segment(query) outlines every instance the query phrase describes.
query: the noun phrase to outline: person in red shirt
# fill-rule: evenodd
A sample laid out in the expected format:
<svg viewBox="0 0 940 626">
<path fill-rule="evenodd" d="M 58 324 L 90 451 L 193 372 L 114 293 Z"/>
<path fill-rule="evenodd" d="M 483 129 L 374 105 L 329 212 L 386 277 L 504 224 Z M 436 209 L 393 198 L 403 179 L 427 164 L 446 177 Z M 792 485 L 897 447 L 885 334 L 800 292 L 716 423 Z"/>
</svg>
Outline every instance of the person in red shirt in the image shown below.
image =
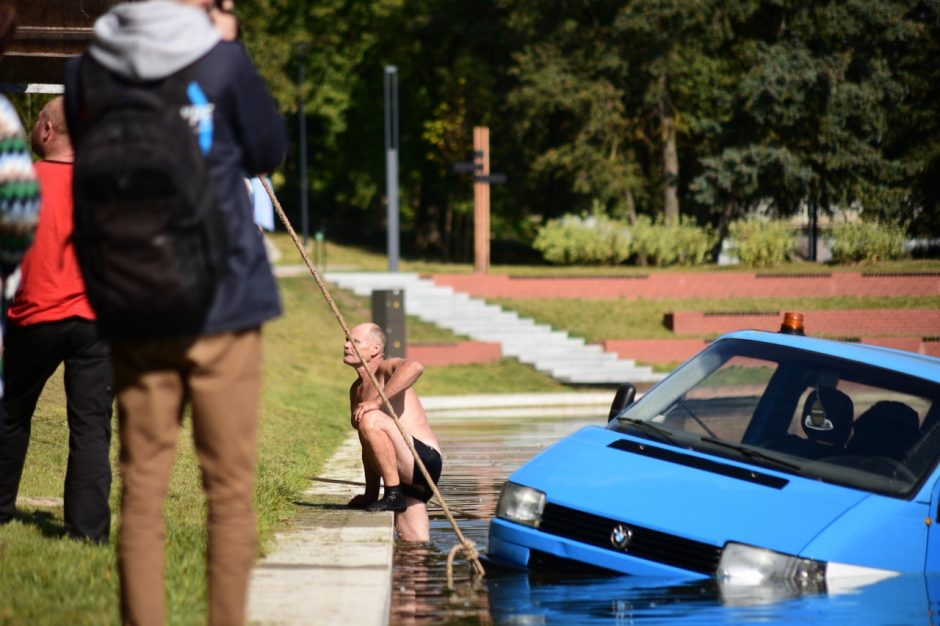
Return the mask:
<svg viewBox="0 0 940 626">
<path fill-rule="evenodd" d="M 111 469 L 109 459 L 113 394 L 113 376 L 108 342 L 99 336 L 94 312 L 88 300 L 72 243 L 73 219 L 72 183 L 74 155 L 65 119 L 62 97 L 50 101 L 41 112 L 32 133 L 33 149 L 44 159 L 34 165 L 43 191 L 36 241 L 23 260 L 21 281 L 9 311 L 9 328 L 3 355 L 5 392 L 3 404 L 7 416 L 0 429 L 0 524 L 13 520 L 15 504 L 30 436 L 31 419 L 38 399 L 47 380 L 63 362 L 69 432 L 69 451 L 64 490 L 64 516 L 66 533 L 71 537 L 104 544 L 109 543 Z"/>
</svg>

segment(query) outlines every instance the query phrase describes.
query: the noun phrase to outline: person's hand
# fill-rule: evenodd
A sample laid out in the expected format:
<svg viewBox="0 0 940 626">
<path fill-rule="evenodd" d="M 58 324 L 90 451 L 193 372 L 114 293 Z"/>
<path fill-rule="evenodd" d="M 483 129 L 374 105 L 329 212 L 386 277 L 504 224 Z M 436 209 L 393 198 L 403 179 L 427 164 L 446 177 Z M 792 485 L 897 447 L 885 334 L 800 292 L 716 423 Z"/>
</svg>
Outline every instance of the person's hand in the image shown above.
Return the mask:
<svg viewBox="0 0 940 626">
<path fill-rule="evenodd" d="M 377 496 L 373 496 L 368 494 L 360 494 L 355 496 L 348 502 L 347 507 L 357 509 L 363 509 L 370 504 L 378 500 Z"/>
<path fill-rule="evenodd" d="M 361 420 L 368 412 L 381 409 L 382 405 L 381 400 L 369 400 L 358 403 L 353 413 L 353 418 L 354 428 L 358 428 L 358 425 Z"/>
</svg>

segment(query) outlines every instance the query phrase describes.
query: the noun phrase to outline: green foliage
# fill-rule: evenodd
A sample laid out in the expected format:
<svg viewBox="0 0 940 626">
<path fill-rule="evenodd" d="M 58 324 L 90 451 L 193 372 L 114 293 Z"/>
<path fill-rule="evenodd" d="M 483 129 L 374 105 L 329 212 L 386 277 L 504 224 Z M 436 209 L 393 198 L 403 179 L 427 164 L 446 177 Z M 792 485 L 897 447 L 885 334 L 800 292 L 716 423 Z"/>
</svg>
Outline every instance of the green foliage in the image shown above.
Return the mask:
<svg viewBox="0 0 940 626">
<path fill-rule="evenodd" d="M 666 223 L 662 217 L 652 221 L 648 216 L 640 216 L 633 227 L 633 246 L 636 253 L 643 260 L 657 266 L 680 265 L 699 265 L 706 262 L 716 242 L 716 236 L 712 227 L 698 227 L 689 216 L 683 216 L 679 223 Z"/>
<path fill-rule="evenodd" d="M 573 215 L 566 215 L 560 218 L 548 221 L 537 233 L 533 246 L 543 254 L 546 260 L 558 264 L 616 265 L 630 257 L 630 233 L 625 225 L 600 215 L 581 217 Z"/>
<path fill-rule="evenodd" d="M 796 244 L 793 229 L 786 220 L 768 220 L 753 218 L 734 222 L 730 225 L 729 232 L 731 239 L 734 253 L 743 265 L 750 267 L 768 267 L 784 263 L 790 254 L 795 250 Z"/>
<path fill-rule="evenodd" d="M 903 227 L 893 224 L 866 222 L 846 223 L 836 224 L 833 228 L 833 259 L 837 262 L 872 262 L 899 259 L 906 255 L 905 247 L 906 231 Z"/>
<path fill-rule="evenodd" d="M 940 170 L 940 9 L 936 1 L 913 3 L 908 0 L 824 0 L 792 3 L 775 0 L 594 0 L 587 2 L 524 0 L 379 0 L 375 2 L 262 0 L 237 5 L 244 20 L 245 40 L 285 112 L 293 113 L 302 97 L 308 118 L 309 179 L 315 226 L 326 226 L 333 237 L 365 244 L 382 242 L 384 197 L 382 65 L 396 64 L 400 79 L 403 249 L 450 260 L 469 260 L 472 252 L 471 186 L 468 177 L 451 172 L 451 163 L 469 158 L 474 125 L 491 127 L 491 168 L 508 174 L 508 184 L 493 188 L 493 236 L 528 243 L 534 238 L 534 222 L 589 211 L 597 198 L 605 214 L 617 220 L 662 213 L 670 190 L 677 193 L 682 212 L 725 233 L 729 224 L 759 206 L 770 206 L 774 217 L 789 217 L 808 204 L 822 215 L 856 203 L 883 222 L 909 222 L 913 234 L 926 237 L 940 232 L 937 177 Z M 299 193 L 296 150 L 287 160 L 286 209 L 296 216 Z M 307 44 L 305 85 L 298 86 L 299 44 Z"/>
</svg>

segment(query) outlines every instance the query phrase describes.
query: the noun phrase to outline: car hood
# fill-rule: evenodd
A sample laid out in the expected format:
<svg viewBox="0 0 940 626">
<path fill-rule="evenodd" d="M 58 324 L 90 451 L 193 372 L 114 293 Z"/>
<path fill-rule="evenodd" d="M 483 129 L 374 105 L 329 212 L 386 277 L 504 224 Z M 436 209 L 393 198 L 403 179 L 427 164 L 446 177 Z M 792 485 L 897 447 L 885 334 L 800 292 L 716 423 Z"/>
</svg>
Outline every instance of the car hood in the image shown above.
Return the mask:
<svg viewBox="0 0 940 626">
<path fill-rule="evenodd" d="M 549 503 L 579 510 L 618 521 L 718 546 L 730 541 L 756 545 L 796 555 L 830 524 L 870 494 L 797 476 L 724 457 L 697 452 L 597 427 L 587 427 L 549 448 L 512 475 L 509 480 L 544 491 Z"/>
</svg>

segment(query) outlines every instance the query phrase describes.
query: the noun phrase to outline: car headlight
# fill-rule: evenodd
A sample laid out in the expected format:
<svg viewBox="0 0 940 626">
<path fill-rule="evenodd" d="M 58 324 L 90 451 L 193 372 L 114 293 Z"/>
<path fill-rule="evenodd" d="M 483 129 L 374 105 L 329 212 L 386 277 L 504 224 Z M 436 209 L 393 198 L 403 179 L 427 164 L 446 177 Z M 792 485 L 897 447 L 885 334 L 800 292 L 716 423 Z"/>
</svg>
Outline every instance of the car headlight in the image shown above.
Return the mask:
<svg viewBox="0 0 940 626">
<path fill-rule="evenodd" d="M 768 582 L 783 581 L 794 581 L 801 585 L 814 586 L 825 582 L 826 572 L 826 563 L 785 554 L 766 549 L 730 542 L 723 549 L 716 576 L 719 578 L 743 585 L 757 585 Z"/>
<path fill-rule="evenodd" d="M 546 496 L 544 492 L 510 482 L 506 482 L 501 493 L 497 508 L 496 516 L 504 519 L 536 528 L 539 526 L 546 501 Z"/>
</svg>

